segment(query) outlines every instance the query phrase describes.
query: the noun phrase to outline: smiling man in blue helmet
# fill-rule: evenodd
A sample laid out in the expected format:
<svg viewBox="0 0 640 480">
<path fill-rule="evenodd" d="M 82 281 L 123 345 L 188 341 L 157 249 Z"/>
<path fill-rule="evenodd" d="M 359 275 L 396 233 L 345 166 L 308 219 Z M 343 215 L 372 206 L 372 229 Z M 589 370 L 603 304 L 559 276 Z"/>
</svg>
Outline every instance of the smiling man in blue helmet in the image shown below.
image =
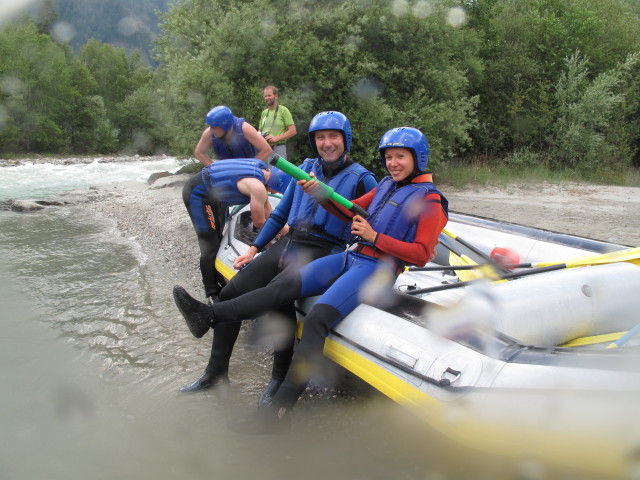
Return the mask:
<svg viewBox="0 0 640 480">
<path fill-rule="evenodd" d="M 219 292 L 222 281 L 215 269 L 215 260 L 219 247 L 226 216 L 226 206 L 216 198 L 210 185 L 206 184 L 202 172 L 192 176 L 182 189 L 183 201 L 186 207 L 197 235 L 200 252 L 199 264 L 206 297 L 215 297 Z M 205 120 L 207 125 L 195 149 L 194 155 L 206 167 L 212 165 L 213 161 L 207 153 L 213 148 L 217 160 L 225 160 L 237 158 L 255 158 L 266 162 L 272 153 L 272 149 L 256 129 L 242 118 L 235 117 L 227 106 L 216 106 L 207 113 Z M 254 217 L 254 223 L 261 224 L 258 219 Z"/>
<path fill-rule="evenodd" d="M 238 269 L 243 268 L 220 292 L 219 299 L 221 303 L 226 303 L 239 296 L 265 286 L 281 272 L 296 272 L 307 263 L 335 252 L 344 251 L 350 235 L 349 224 L 343 219 L 335 218 L 320 207 L 313 197 L 306 195 L 300 186 L 291 181 L 278 206 L 274 210 L 247 253 L 237 258 L 233 267 Z M 348 199 L 356 198 L 372 190 L 376 184 L 375 176 L 362 166 L 352 161 L 348 155 L 352 141 L 352 129 L 349 121 L 344 114 L 334 111 L 318 113 L 309 124 L 309 144 L 316 158 L 306 158 L 300 167 L 328 184 L 338 193 Z M 223 381 L 228 381 L 229 362 L 240 328 L 240 323 L 228 323 L 214 329 L 211 356 L 203 375 L 190 384 L 181 388 L 180 392 L 191 393 L 207 389 Z M 274 361 L 271 380 L 259 400 L 259 405 L 268 404 L 285 377 L 292 357 L 295 340 L 296 315 L 293 302 L 294 298 L 266 310 L 278 310 L 286 325 L 282 334 L 284 341 L 274 349 Z M 188 295 L 182 287 L 175 287 L 174 296 L 179 309 Z M 288 224 L 289 232 L 260 255 L 256 257 L 279 233 Z M 200 339 L 209 329 L 205 324 L 204 328 L 191 330 L 193 335 Z"/>
<path fill-rule="evenodd" d="M 289 427 L 288 414 L 304 390 L 312 374 L 317 374 L 323 357 L 323 346 L 331 328 L 341 321 L 362 302 L 361 298 L 375 273 L 376 291 L 390 291 L 398 274 L 408 265 L 423 266 L 432 257 L 440 234 L 448 219 L 447 199 L 434 187 L 431 174 L 425 171 L 428 158 L 428 144 L 425 136 L 418 130 L 409 126 L 389 130 L 380 140 L 379 151 L 382 164 L 389 173 L 375 189 L 352 202 L 370 213 L 368 220 L 327 199 L 321 205 L 337 217 L 351 219 L 350 233 L 356 236 L 357 241 L 353 249 L 316 259 L 299 270 L 282 272 L 266 286 L 229 301 L 213 305 L 205 305 L 191 298 L 183 291 L 177 292 L 177 303 L 190 329 L 197 332 L 261 315 L 263 309 L 268 309 L 296 298 L 322 294 L 305 318 L 302 336 L 285 379 L 268 403 L 260 405 L 256 413 L 248 418 L 232 423 L 230 428 L 241 433 L 276 433 L 286 431 Z M 322 193 L 314 179 L 297 181 L 297 186 L 314 199 Z"/>
</svg>

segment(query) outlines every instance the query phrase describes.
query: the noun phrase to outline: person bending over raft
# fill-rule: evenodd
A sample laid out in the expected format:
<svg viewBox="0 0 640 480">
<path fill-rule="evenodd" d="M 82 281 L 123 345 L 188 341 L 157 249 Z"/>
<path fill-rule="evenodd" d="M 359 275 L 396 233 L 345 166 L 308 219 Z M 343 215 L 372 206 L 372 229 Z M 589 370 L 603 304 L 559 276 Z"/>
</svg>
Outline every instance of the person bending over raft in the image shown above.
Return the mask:
<svg viewBox="0 0 640 480">
<path fill-rule="evenodd" d="M 392 274 L 378 276 L 386 279 L 389 290 L 405 265 L 423 265 L 428 262 L 437 244 L 439 235 L 448 221 L 448 202 L 432 183 L 432 174 L 424 172 L 428 159 L 428 145 L 426 137 L 417 128 L 401 127 L 387 131 L 380 141 L 378 150 L 383 165 L 389 173 L 375 189 L 352 202 L 370 212 L 369 222 L 359 215 L 352 216 L 351 233 L 359 239 L 354 249 L 315 260 L 298 271 L 286 271 L 276 277 L 265 287 L 241 296 L 229 302 L 207 305 L 192 298 L 181 286 L 174 289 L 176 303 L 191 330 L 255 317 L 263 312 L 296 298 L 323 294 L 305 317 L 303 333 L 284 381 L 269 403 L 261 407 L 250 417 L 231 423 L 230 428 L 241 433 L 275 433 L 289 430 L 290 424 L 289 413 L 306 387 L 312 373 L 321 359 L 325 339 L 332 328 L 359 305 L 359 291 L 379 269 L 387 270 Z M 322 205 L 334 215 L 351 217 L 352 213 L 330 200 Z M 297 181 L 307 193 L 318 195 L 318 184 L 313 180 L 307 182 Z"/>
<path fill-rule="evenodd" d="M 211 187 L 206 184 L 202 174 L 198 172 L 191 177 L 184 186 L 182 192 L 183 201 L 190 217 L 197 236 L 200 253 L 199 264 L 206 298 L 218 296 L 223 280 L 214 267 L 226 218 L 225 210 L 211 193 Z M 205 117 L 206 127 L 194 151 L 195 156 L 206 168 L 214 163 L 208 154 L 209 148 L 214 150 L 217 161 L 232 159 L 240 159 L 254 158 L 265 161 L 272 155 L 272 150 L 264 138 L 243 118 L 236 117 L 228 107 L 221 105 L 211 109 Z"/>
</svg>

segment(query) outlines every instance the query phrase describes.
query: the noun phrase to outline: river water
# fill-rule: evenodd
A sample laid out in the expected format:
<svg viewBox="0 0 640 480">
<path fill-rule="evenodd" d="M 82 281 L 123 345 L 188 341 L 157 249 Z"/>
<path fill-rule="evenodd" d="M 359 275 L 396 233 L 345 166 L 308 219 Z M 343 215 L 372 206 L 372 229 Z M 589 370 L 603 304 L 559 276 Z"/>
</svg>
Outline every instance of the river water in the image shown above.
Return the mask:
<svg viewBox="0 0 640 480">
<path fill-rule="evenodd" d="M 151 272 L 136 240 L 124 238 L 104 217 L 93 216 L 90 209 L 69 206 L 30 213 L 0 212 L 0 357 L 0 479 L 171 478 L 286 478 L 290 475 L 303 475 L 308 478 L 411 478 L 421 468 L 405 464 L 387 438 L 371 443 L 371 429 L 380 425 L 377 408 L 357 408 L 359 415 L 352 415 L 353 396 L 329 401 L 333 410 L 315 409 L 297 427 L 306 440 L 302 448 L 298 437 L 248 438 L 229 434 L 225 426 L 228 418 L 248 414 L 268 375 L 268 360 L 255 362 L 256 351 L 246 344 L 234 357 L 236 383 L 227 391 L 188 396 L 176 394 L 176 385 L 193 380 L 194 342 L 175 321 L 176 313 L 171 297 L 154 292 L 167 290 L 156 273 Z M 145 181 L 151 172 L 178 169 L 175 158 L 160 161 L 76 164 L 30 164 L 0 169 L 0 200 L 41 199 L 64 191 L 112 181 Z M 372 449 L 387 459 L 383 462 L 372 462 Z M 196 360 L 204 365 L 207 352 L 205 347 Z M 327 456 L 338 461 L 327 464 Z M 372 414 L 376 421 L 363 420 Z"/>
<path fill-rule="evenodd" d="M 194 342 L 175 321 L 176 312 L 170 295 L 156 294 L 169 288 L 149 266 L 137 242 L 118 233 L 113 225 L 85 208 L 70 206 L 25 214 L 0 210 L 0 451 L 0 479 L 48 479 L 125 478 L 148 479 L 253 478 L 360 479 L 549 478 L 549 472 L 529 460 L 503 463 L 488 455 L 471 452 L 419 425 L 411 414 L 353 383 L 346 383 L 349 395 L 317 393 L 318 402 L 306 401 L 296 411 L 293 434 L 284 436 L 248 437 L 231 434 L 226 427 L 227 419 L 247 414 L 269 375 L 270 359 L 244 341 L 234 356 L 230 389 L 188 396 L 177 394 L 176 386 L 193 380 L 194 360 L 204 367 L 208 352 L 205 344 L 194 358 Z M 0 168 L 0 200 L 38 198 L 89 185 L 124 180 L 145 181 L 151 172 L 178 169 L 175 158 L 156 161 L 77 165 L 34 165 Z M 563 473 L 562 478 L 585 478 L 582 473 Z"/>
</svg>

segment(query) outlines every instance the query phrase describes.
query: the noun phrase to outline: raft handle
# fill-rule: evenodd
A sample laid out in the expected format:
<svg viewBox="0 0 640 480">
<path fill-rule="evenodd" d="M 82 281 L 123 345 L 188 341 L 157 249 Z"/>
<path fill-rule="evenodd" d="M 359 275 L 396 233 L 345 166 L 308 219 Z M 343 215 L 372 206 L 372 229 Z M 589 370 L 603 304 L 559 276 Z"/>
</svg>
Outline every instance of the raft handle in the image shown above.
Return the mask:
<svg viewBox="0 0 640 480">
<path fill-rule="evenodd" d="M 448 383 L 450 385 L 459 380 L 461 376 L 461 372 L 454 369 L 450 367 L 447 367 L 447 368 L 442 374 L 440 378 L 440 383 L 442 384 L 446 384 Z M 454 375 L 454 379 L 448 379 L 444 376 L 448 374 L 450 374 Z"/>
</svg>

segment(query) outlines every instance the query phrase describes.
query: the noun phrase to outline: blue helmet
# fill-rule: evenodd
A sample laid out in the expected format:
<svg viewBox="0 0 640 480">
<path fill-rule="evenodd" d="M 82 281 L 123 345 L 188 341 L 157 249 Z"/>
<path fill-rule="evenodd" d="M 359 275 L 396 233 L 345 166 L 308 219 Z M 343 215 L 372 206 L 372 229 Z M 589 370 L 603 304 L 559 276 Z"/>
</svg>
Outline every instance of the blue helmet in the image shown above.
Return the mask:
<svg viewBox="0 0 640 480">
<path fill-rule="evenodd" d="M 267 182 L 267 186 L 280 193 L 284 193 L 290 182 L 293 178 L 281 170 L 275 167 L 271 167 L 271 176 Z"/>
<path fill-rule="evenodd" d="M 315 142 L 315 136 L 314 132 L 321 130 L 338 130 L 343 133 L 345 144 L 345 152 L 351 151 L 350 150 L 352 139 L 352 131 L 350 123 L 347 117 L 342 113 L 335 111 L 325 111 L 314 116 L 309 125 L 308 134 L 309 141 L 312 151 L 317 155 L 319 155 Z"/>
<path fill-rule="evenodd" d="M 424 172 L 428 162 L 429 149 L 427 140 L 425 136 L 420 130 L 410 127 L 400 127 L 389 130 L 385 133 L 380 141 L 378 149 L 382 165 L 386 170 L 386 163 L 383 151 L 387 148 L 404 148 L 412 150 L 417 170 Z"/>
<path fill-rule="evenodd" d="M 234 118 L 232 111 L 226 106 L 216 106 L 210 110 L 206 116 L 205 120 L 207 125 L 211 127 L 218 127 L 222 128 L 227 133 L 231 128 L 233 126 Z"/>
</svg>

